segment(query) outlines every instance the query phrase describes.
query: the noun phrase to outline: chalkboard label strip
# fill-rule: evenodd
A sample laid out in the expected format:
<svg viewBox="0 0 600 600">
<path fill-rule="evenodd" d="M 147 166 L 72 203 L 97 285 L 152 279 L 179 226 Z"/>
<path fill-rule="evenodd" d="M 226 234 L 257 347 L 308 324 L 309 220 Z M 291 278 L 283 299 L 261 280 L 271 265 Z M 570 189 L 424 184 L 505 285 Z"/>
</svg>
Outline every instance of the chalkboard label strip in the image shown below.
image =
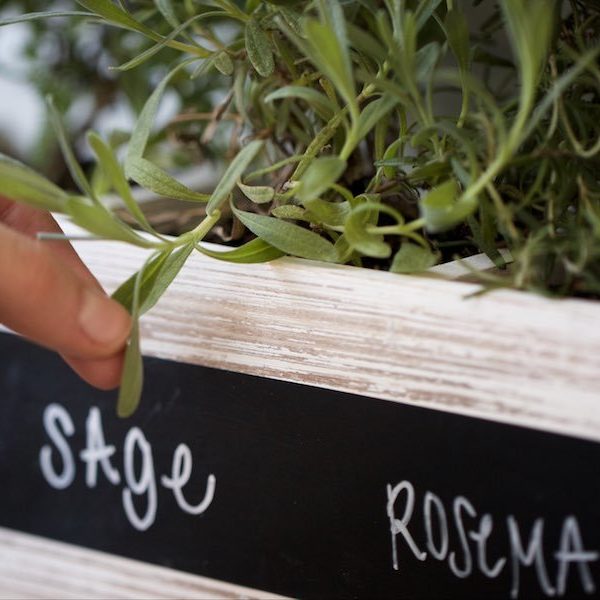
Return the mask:
<svg viewBox="0 0 600 600">
<path fill-rule="evenodd" d="M 0 495 L 0 525 L 211 578 L 288 596 L 319 600 L 323 598 L 474 598 L 594 597 L 600 584 L 600 529 L 598 525 L 600 444 L 350 394 L 158 359 L 147 359 L 147 386 L 140 409 L 131 420 L 116 419 L 114 395 L 92 390 L 77 378 L 57 356 L 11 336 L 0 336 L 3 368 L 0 372 L 0 479 L 6 492 Z"/>
</svg>

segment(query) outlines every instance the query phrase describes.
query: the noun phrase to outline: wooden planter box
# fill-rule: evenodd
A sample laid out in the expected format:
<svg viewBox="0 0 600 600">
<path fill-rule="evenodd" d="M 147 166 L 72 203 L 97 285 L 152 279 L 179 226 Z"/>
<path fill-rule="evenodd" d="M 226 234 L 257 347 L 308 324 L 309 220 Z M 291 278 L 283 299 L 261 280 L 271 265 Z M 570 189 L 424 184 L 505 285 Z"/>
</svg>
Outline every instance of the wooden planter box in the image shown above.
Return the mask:
<svg viewBox="0 0 600 600">
<path fill-rule="evenodd" d="M 114 396 L 86 388 L 57 358 L 8 334 L 0 334 L 0 350 L 4 367 L 0 381 L 0 475 L 4 483 L 0 511 L 0 596 L 228 597 L 493 598 L 595 595 L 600 582 L 598 502 L 600 495 L 600 304 L 576 300 L 554 301 L 510 290 L 475 296 L 477 285 L 428 277 L 411 277 L 285 258 L 266 265 L 238 266 L 194 256 L 142 327 L 147 380 L 141 409 L 130 421 L 114 417 Z M 80 244 L 77 248 L 104 285 L 111 289 L 142 264 L 144 253 L 110 243 Z"/>
</svg>

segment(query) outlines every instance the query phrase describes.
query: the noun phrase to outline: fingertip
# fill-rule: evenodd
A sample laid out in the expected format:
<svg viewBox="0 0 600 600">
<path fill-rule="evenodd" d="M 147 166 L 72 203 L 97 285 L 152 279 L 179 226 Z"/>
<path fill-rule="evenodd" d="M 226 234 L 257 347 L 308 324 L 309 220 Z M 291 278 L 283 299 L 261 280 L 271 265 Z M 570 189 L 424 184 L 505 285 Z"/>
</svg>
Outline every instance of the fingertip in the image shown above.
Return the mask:
<svg viewBox="0 0 600 600">
<path fill-rule="evenodd" d="M 131 318 L 129 314 L 120 304 L 94 289 L 84 289 L 82 293 L 81 307 L 79 313 L 79 324 L 86 335 L 96 345 L 109 351 L 115 351 L 123 347 L 129 335 L 131 328 Z"/>
<path fill-rule="evenodd" d="M 122 373 L 124 357 L 124 352 L 120 352 L 119 354 L 105 359 L 83 359 L 68 357 L 63 357 L 69 366 L 85 381 L 96 388 L 105 391 L 111 391 L 118 387 L 120 383 Z"/>
</svg>

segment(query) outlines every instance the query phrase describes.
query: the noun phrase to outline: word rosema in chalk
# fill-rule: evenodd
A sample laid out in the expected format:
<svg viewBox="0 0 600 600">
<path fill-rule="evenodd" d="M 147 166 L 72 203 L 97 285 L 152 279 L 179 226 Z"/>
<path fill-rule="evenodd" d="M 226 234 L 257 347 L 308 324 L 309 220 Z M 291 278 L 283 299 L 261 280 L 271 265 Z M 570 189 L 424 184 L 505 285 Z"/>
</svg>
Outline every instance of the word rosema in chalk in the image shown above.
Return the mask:
<svg viewBox="0 0 600 600">
<path fill-rule="evenodd" d="M 399 543 L 403 542 L 417 560 L 426 561 L 430 558 L 440 561 L 447 561 L 449 568 L 457 578 L 465 579 L 473 575 L 476 568 L 487 578 L 494 579 L 510 569 L 511 597 L 516 599 L 519 595 L 521 566 L 526 567 L 534 566 L 538 584 L 543 595 L 550 597 L 566 595 L 571 567 L 578 574 L 581 585 L 585 593 L 592 594 L 597 590 L 589 564 L 599 560 L 600 552 L 585 550 L 578 521 L 575 516 L 569 515 L 563 520 L 558 548 L 553 554 L 556 564 L 556 580 L 552 582 L 548 569 L 544 552 L 544 518 L 535 519 L 528 541 L 524 543 L 519 524 L 515 516 L 509 515 L 506 520 L 506 536 L 503 541 L 509 546 L 505 556 L 490 558 L 489 541 L 497 542 L 502 539 L 498 534 L 490 540 L 494 527 L 494 521 L 490 514 L 483 514 L 477 522 L 478 513 L 472 503 L 464 496 L 454 497 L 450 518 L 440 497 L 430 491 L 424 493 L 422 507 L 422 522 L 416 525 L 413 516 L 415 505 L 415 488 L 410 481 L 405 480 L 393 486 L 387 485 L 387 513 L 389 518 L 392 547 L 392 563 L 394 570 L 400 571 L 399 556 Z M 419 524 L 424 526 L 426 551 L 420 547 L 414 536 Z M 458 550 L 451 548 L 451 532 L 456 532 Z M 467 527 L 466 520 L 475 520 L 473 527 Z M 453 527 L 448 526 L 451 518 Z"/>
</svg>

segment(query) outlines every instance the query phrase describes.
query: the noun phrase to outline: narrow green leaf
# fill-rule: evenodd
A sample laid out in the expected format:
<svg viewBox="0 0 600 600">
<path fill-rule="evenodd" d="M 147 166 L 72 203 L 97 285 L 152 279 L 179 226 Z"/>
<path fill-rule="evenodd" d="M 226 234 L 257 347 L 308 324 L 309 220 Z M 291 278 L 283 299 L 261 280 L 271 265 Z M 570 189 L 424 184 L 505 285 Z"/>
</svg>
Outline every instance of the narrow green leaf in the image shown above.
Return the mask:
<svg viewBox="0 0 600 600">
<path fill-rule="evenodd" d="M 140 314 L 143 314 L 153 308 L 163 294 L 178 275 L 194 248 L 194 243 L 190 243 L 172 252 L 157 271 L 156 277 L 146 297 L 140 300 Z"/>
<path fill-rule="evenodd" d="M 176 28 L 181 24 L 176 14 L 173 4 L 171 0 L 154 0 L 156 6 L 161 14 L 165 19 L 173 28 Z"/>
<path fill-rule="evenodd" d="M 92 188 L 78 162 L 70 145 L 67 134 L 64 128 L 62 120 L 51 96 L 46 96 L 47 104 L 49 108 L 51 122 L 55 130 L 63 156 L 73 179 L 82 193 L 98 204 L 97 198 Z"/>
<path fill-rule="evenodd" d="M 184 67 L 188 65 L 192 61 L 185 61 L 178 65 L 167 74 L 159 84 L 147 101 L 134 128 L 128 147 L 128 152 L 125 164 L 125 173 L 129 178 L 129 164 L 135 159 L 143 157 L 161 99 L 169 83 Z"/>
<path fill-rule="evenodd" d="M 143 363 L 140 346 L 139 313 L 141 284 L 144 276 L 145 268 L 155 259 L 151 257 L 137 274 L 135 278 L 132 303 L 132 328 L 126 350 L 117 404 L 117 415 L 121 418 L 126 418 L 132 415 L 139 405 L 142 393 L 144 376 Z"/>
<path fill-rule="evenodd" d="M 271 202 L 273 200 L 275 193 L 275 188 L 268 186 L 252 186 L 246 185 L 241 182 L 238 182 L 238 186 L 244 195 L 253 202 L 257 204 L 262 204 Z"/>
<path fill-rule="evenodd" d="M 128 177 L 145 188 L 150 190 L 159 195 L 164 197 L 195 202 L 206 203 L 209 199 L 209 195 L 193 191 L 160 168 L 153 163 L 143 158 L 130 158 L 128 165 Z"/>
<path fill-rule="evenodd" d="M 383 63 L 387 57 L 387 51 L 379 41 L 361 27 L 349 22 L 346 24 L 350 43 L 353 47 L 364 55 L 371 58 L 379 63 Z"/>
<path fill-rule="evenodd" d="M 192 18 L 180 25 L 167 36 L 157 42 L 146 50 L 125 63 L 116 67 L 111 67 L 112 70 L 124 72 L 130 70 L 139 66 L 151 58 L 155 55 L 181 34 L 195 21 L 206 15 L 201 15 Z M 210 57 L 214 54 L 206 49 L 196 44 L 198 58 L 206 58 Z"/>
<path fill-rule="evenodd" d="M 136 314 L 133 320 L 130 336 L 125 353 L 123 369 L 117 404 L 117 415 L 121 418 L 126 418 L 131 416 L 136 410 L 140 403 L 144 377 L 143 368 L 143 362 L 140 345 L 139 321 Z"/>
<path fill-rule="evenodd" d="M 285 253 L 269 244 L 260 238 L 257 238 L 239 247 L 232 250 L 220 251 L 214 251 L 206 247 L 199 244 L 195 247 L 203 254 L 222 261 L 243 264 L 250 264 L 268 262 L 284 256 Z"/>
<path fill-rule="evenodd" d="M 166 251 L 155 255 L 147 262 L 143 270 L 139 284 L 139 297 L 140 303 L 143 303 L 150 293 L 156 279 L 160 270 L 170 255 L 170 251 Z M 117 290 L 112 294 L 112 298 L 121 304 L 130 314 L 133 313 L 133 304 L 136 284 L 139 274 L 137 271 L 131 277 L 121 284 Z"/>
<path fill-rule="evenodd" d="M 434 41 L 427 44 L 418 50 L 415 56 L 415 73 L 417 81 L 427 83 L 431 80 L 432 72 L 436 65 L 440 57 L 441 51 L 441 47 L 439 43 Z"/>
<path fill-rule="evenodd" d="M 152 309 L 179 273 L 194 249 L 194 243 L 192 242 L 173 251 L 168 250 L 155 255 L 146 263 L 141 274 L 137 272 L 127 280 L 113 293 L 112 297 L 131 313 L 133 312 L 136 285 L 138 285 L 138 312 L 140 316 Z"/>
<path fill-rule="evenodd" d="M 269 244 L 288 254 L 307 259 L 331 262 L 337 262 L 338 256 L 334 246 L 318 234 L 292 223 L 274 218 L 238 210 L 234 206 L 233 211 L 237 217 L 250 231 Z"/>
<path fill-rule="evenodd" d="M 553 29 L 555 7 L 557 3 L 550 0 L 528 0 L 524 2 L 520 0 L 502 0 L 500 4 L 503 10 L 504 18 L 512 45 L 515 58 L 521 72 L 522 80 L 521 86 L 532 95 L 542 73 L 544 62 L 547 56 Z"/>
<path fill-rule="evenodd" d="M 425 271 L 435 265 L 439 261 L 439 256 L 427 248 L 404 240 L 400 249 L 395 255 L 389 271 L 396 273 L 415 273 Z"/>
<path fill-rule="evenodd" d="M 251 19 L 246 23 L 245 36 L 246 50 L 250 61 L 257 72 L 264 77 L 268 77 L 274 72 L 274 62 L 272 48 L 266 33 L 255 19 Z"/>
<path fill-rule="evenodd" d="M 471 63 L 471 46 L 468 23 L 464 14 L 456 5 L 447 13 L 444 25 L 445 31 L 450 48 L 455 56 L 461 71 L 469 71 Z"/>
<path fill-rule="evenodd" d="M 16 201 L 27 203 L 35 207 L 55 212 L 64 212 L 68 196 L 63 190 L 22 163 L 0 153 L 0 188 L 3 195 Z"/>
<path fill-rule="evenodd" d="M 399 103 L 399 98 L 386 94 L 380 98 L 369 103 L 361 113 L 359 118 L 357 138 L 363 140 L 377 123 L 382 119 Z"/>
<path fill-rule="evenodd" d="M 76 0 L 80 5 L 110 22 L 123 28 L 138 32 L 150 37 L 157 38 L 157 34 L 135 19 L 128 13 L 109 0 Z"/>
<path fill-rule="evenodd" d="M 346 169 L 346 161 L 336 156 L 319 157 L 312 162 L 300 180 L 300 185 L 296 194 L 297 198 L 303 203 L 319 197 L 323 194 L 336 182 Z"/>
<path fill-rule="evenodd" d="M 415 19 L 417 30 L 420 31 L 431 17 L 437 8 L 443 0 L 421 0 L 418 4 L 415 15 Z"/>
<path fill-rule="evenodd" d="M 323 116 L 327 119 L 331 118 L 337 109 L 333 102 L 324 94 L 318 91 L 313 88 L 301 86 L 294 86 L 290 85 L 278 89 L 266 96 L 265 102 L 272 102 L 279 99 L 296 98 L 303 100 L 313 107 Z"/>
<path fill-rule="evenodd" d="M 99 135 L 91 131 L 88 135 L 88 142 L 97 156 L 98 161 L 105 175 L 108 179 L 112 187 L 120 197 L 130 213 L 144 229 L 150 233 L 155 233 L 153 229 L 147 221 L 146 217 L 133 197 L 130 187 L 126 179 L 123 171 L 111 147 L 105 143 Z"/>
<path fill-rule="evenodd" d="M 304 26 L 305 35 L 307 39 L 310 59 L 324 75 L 330 79 L 348 105 L 352 118 L 356 119 L 358 115 L 358 106 L 356 100 L 356 94 L 352 68 L 348 48 L 341 43 L 336 36 L 334 30 L 327 24 L 311 19 L 306 19 Z"/>
<path fill-rule="evenodd" d="M 102 238 L 127 242 L 142 247 L 147 248 L 154 247 L 153 243 L 149 242 L 137 234 L 130 228 L 105 209 L 102 205 L 96 204 L 90 204 L 86 199 L 77 197 L 69 197 L 66 203 L 66 211 L 75 223 L 90 232 Z"/>
<path fill-rule="evenodd" d="M 0 27 L 25 22 L 39 20 L 45 20 L 49 18 L 64 17 L 89 17 L 93 16 L 89 12 L 75 11 L 51 11 L 47 12 L 34 12 L 7 18 L 0 19 Z"/>
<path fill-rule="evenodd" d="M 260 140 L 254 140 L 242 149 L 236 156 L 227 169 L 211 196 L 206 209 L 208 215 L 212 214 L 215 210 L 220 208 L 241 178 L 244 172 L 264 146 L 264 142 Z"/>
</svg>

